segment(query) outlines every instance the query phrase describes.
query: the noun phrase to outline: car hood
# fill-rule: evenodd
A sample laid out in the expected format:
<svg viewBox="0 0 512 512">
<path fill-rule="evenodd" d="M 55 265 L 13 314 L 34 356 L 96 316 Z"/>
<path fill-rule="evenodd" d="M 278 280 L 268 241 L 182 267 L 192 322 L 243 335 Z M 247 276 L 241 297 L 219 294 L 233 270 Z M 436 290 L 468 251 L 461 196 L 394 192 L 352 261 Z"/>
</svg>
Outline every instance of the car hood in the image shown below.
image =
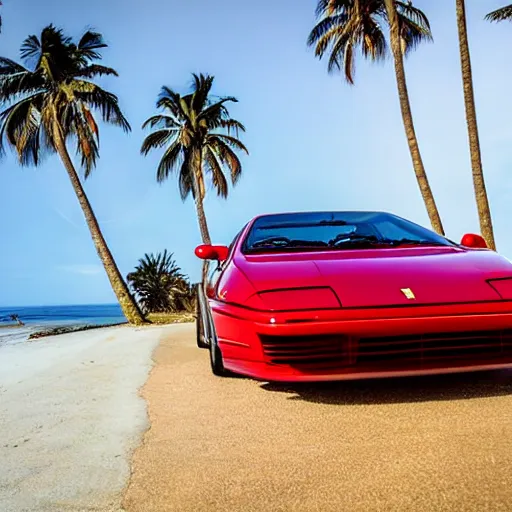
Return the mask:
<svg viewBox="0 0 512 512">
<path fill-rule="evenodd" d="M 234 262 L 258 291 L 317 286 L 329 286 L 336 292 L 343 307 L 360 307 L 456 303 L 465 302 L 498 301 L 501 297 L 487 281 L 494 278 L 512 277 L 512 264 L 505 258 L 492 251 L 484 250 L 468 250 L 456 247 L 408 248 L 372 249 L 368 250 L 254 255 L 239 255 Z M 407 298 L 405 289 L 410 289 L 415 298 Z"/>
</svg>

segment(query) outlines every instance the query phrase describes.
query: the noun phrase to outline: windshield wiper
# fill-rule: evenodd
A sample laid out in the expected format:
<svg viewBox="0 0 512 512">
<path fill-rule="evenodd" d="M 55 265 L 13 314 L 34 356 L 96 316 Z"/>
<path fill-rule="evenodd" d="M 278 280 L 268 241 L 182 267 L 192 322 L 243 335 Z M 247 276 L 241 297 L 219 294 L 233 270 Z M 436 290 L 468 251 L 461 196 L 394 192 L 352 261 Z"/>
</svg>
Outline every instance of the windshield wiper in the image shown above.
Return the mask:
<svg viewBox="0 0 512 512">
<path fill-rule="evenodd" d="M 313 241 L 289 239 L 289 238 L 282 236 L 276 236 L 264 239 L 254 243 L 252 246 L 248 247 L 247 251 L 251 252 L 271 250 L 290 249 L 299 249 L 322 248 L 327 248 L 327 243 L 320 241 Z"/>
<path fill-rule="evenodd" d="M 374 235 L 368 235 L 364 236 L 360 235 L 339 235 L 334 240 L 329 241 L 329 247 L 334 248 L 342 248 L 343 246 L 352 245 L 386 246 L 397 247 L 403 245 L 434 246 L 449 246 L 449 244 L 445 244 L 441 242 L 422 240 L 417 240 L 405 238 L 399 239 L 393 239 L 379 238 Z"/>
</svg>

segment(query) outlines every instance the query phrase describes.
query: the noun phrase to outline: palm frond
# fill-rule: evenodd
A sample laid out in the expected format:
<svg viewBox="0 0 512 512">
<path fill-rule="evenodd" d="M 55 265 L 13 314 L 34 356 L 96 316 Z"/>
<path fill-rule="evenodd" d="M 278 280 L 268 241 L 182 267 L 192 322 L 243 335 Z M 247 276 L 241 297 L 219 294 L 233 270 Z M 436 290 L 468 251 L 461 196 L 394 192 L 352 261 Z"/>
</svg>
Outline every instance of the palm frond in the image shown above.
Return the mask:
<svg viewBox="0 0 512 512">
<path fill-rule="evenodd" d="M 317 18 L 324 16 L 329 16 L 337 12 L 341 12 L 351 10 L 354 6 L 354 0 L 319 0 L 316 7 L 315 14 Z"/>
<path fill-rule="evenodd" d="M 145 156 L 152 150 L 160 148 L 172 140 L 176 139 L 176 132 L 173 130 L 165 129 L 161 129 L 151 133 L 145 138 L 141 147 L 141 154 Z"/>
<path fill-rule="evenodd" d="M 345 46 L 345 50 L 343 58 L 344 69 L 344 73 L 347 80 L 350 84 L 354 84 L 355 63 L 353 47 L 350 43 Z"/>
<path fill-rule="evenodd" d="M 241 163 L 238 157 L 230 147 L 225 142 L 220 139 L 215 137 L 210 140 L 209 145 L 218 157 L 221 163 L 229 169 L 232 182 L 235 186 L 242 174 L 242 168 Z"/>
<path fill-rule="evenodd" d="M 171 172 L 178 169 L 180 167 L 180 163 L 183 158 L 183 147 L 179 141 L 174 141 L 166 150 L 163 155 L 158 166 L 157 171 L 157 182 L 161 183 L 166 180 Z"/>
<path fill-rule="evenodd" d="M 16 135 L 16 149 L 21 164 L 25 166 L 38 163 L 39 141 L 39 136 L 41 125 L 40 118 L 40 114 L 32 102 L 30 102 L 26 111 L 25 119 L 21 125 L 19 131 Z"/>
<path fill-rule="evenodd" d="M 240 150 L 244 152 L 249 156 L 249 152 L 245 145 L 239 140 L 236 138 L 228 135 L 215 133 L 207 136 L 206 143 L 208 144 L 213 141 L 215 145 L 215 138 L 227 144 L 236 150 Z"/>
<path fill-rule="evenodd" d="M 165 115 L 154 115 L 149 118 L 143 123 L 142 128 L 144 129 L 148 127 L 155 128 L 153 127 L 170 128 L 174 128 L 179 129 L 181 126 L 173 117 Z"/>
<path fill-rule="evenodd" d="M 512 22 L 512 4 L 498 9 L 487 14 L 484 19 L 491 22 L 499 22 L 508 20 Z"/>
<path fill-rule="evenodd" d="M 94 168 L 95 168 L 99 153 L 98 143 L 87 128 L 81 124 L 76 130 L 77 145 L 76 152 L 81 158 L 81 165 L 84 170 L 84 178 L 87 179 Z"/>
<path fill-rule="evenodd" d="M 68 112 L 65 117 L 69 117 L 70 135 L 74 135 L 76 139 L 76 152 L 81 158 L 81 165 L 84 170 L 84 176 L 86 180 L 96 165 L 97 160 L 99 156 L 99 141 L 96 124 L 86 104 L 74 102 L 67 105 Z"/>
<path fill-rule="evenodd" d="M 13 73 L 9 73 L 10 66 L 6 65 L 3 69 L 0 63 L 0 101 L 7 103 L 12 101 L 27 94 L 31 94 L 42 91 L 45 88 L 46 84 L 42 76 L 38 73 L 33 73 L 27 70 L 18 71 Z"/>
<path fill-rule="evenodd" d="M 86 105 L 82 103 L 80 106 L 83 112 L 85 120 L 94 136 L 98 142 L 99 144 L 99 129 L 97 124 L 90 110 Z"/>
<path fill-rule="evenodd" d="M 213 187 L 214 187 L 218 195 L 223 198 L 227 198 L 228 194 L 228 183 L 222 169 L 222 167 L 216 156 L 215 152 L 211 146 L 206 146 L 204 151 L 203 156 L 211 175 Z"/>
<path fill-rule="evenodd" d="M 202 111 L 197 117 L 197 121 L 198 123 L 203 120 L 207 121 L 212 120 L 214 121 L 229 117 L 229 112 L 225 106 L 225 103 L 230 102 L 239 102 L 235 97 L 226 97 L 214 103 Z"/>
<path fill-rule="evenodd" d="M 421 42 L 433 40 L 429 22 L 425 14 L 419 9 L 409 4 L 397 1 L 397 13 L 401 40 L 404 50 L 404 54 L 408 54 L 410 51 L 415 49 Z"/>
<path fill-rule="evenodd" d="M 40 112 L 37 106 L 41 107 L 42 101 L 42 94 L 37 94 L 28 97 L 11 106 L 0 113 L 0 154 L 4 154 L 5 150 L 4 139 L 16 152 L 20 163 L 25 166 L 33 164 L 38 166 L 39 160 L 40 138 L 42 130 Z"/>
<path fill-rule="evenodd" d="M 19 64 L 13 60 L 4 57 L 0 57 L 0 75 L 8 75 L 22 73 L 28 73 L 31 71 Z"/>
<path fill-rule="evenodd" d="M 108 47 L 108 45 L 104 42 L 103 37 L 100 33 L 88 31 L 83 34 L 77 46 L 77 50 L 81 57 L 85 59 L 90 61 L 95 60 L 99 60 L 102 58 L 101 53 L 96 50 Z"/>
<path fill-rule="evenodd" d="M 411 21 L 416 25 L 420 27 L 422 31 L 429 33 L 431 32 L 430 25 L 428 18 L 424 12 L 420 9 L 414 6 L 411 1 L 405 2 L 399 0 L 395 0 L 398 15 Z"/>
<path fill-rule="evenodd" d="M 385 36 L 379 24 L 373 19 L 371 18 L 366 20 L 363 39 L 361 43 L 363 56 L 372 60 L 377 61 L 385 59 L 387 52 L 387 44 Z"/>
<path fill-rule="evenodd" d="M 322 59 L 328 49 L 333 46 L 338 39 L 344 35 L 344 29 L 340 26 L 334 26 L 326 32 L 316 41 L 315 52 L 315 56 Z M 347 39 L 346 35 L 344 39 Z"/>
<path fill-rule="evenodd" d="M 119 76 L 116 70 L 112 68 L 96 64 L 92 64 L 81 68 L 75 73 L 74 72 L 74 77 L 79 78 L 93 78 L 97 76 Z"/>
<path fill-rule="evenodd" d="M 192 97 L 192 102 L 191 106 L 194 111 L 198 113 L 202 111 L 207 104 L 208 96 L 211 90 L 213 84 L 214 78 L 213 76 L 200 74 L 200 75 L 193 74 L 194 84 L 194 91 Z"/>
<path fill-rule="evenodd" d="M 319 0 L 317 3 L 317 5 L 315 10 L 315 14 L 317 18 L 322 16 L 323 15 L 324 15 L 326 9 L 329 2 L 329 0 Z"/>
<path fill-rule="evenodd" d="M 21 47 L 20 55 L 23 60 L 32 63 L 35 61 L 39 60 L 40 55 L 41 51 L 41 44 L 36 35 L 31 35 L 26 38 Z"/>
<path fill-rule="evenodd" d="M 91 92 L 77 91 L 75 94 L 77 98 L 100 112 L 102 119 L 106 122 L 122 128 L 125 132 L 129 132 L 131 128 L 129 123 L 120 109 L 117 96 L 109 92 L 102 89 L 98 86 L 94 84 L 89 84 L 93 86 Z"/>
<path fill-rule="evenodd" d="M 307 42 L 308 46 L 312 46 L 318 44 L 319 40 L 329 33 L 334 29 L 338 29 L 346 24 L 348 20 L 348 16 L 344 13 L 345 14 L 338 14 L 333 16 L 329 16 L 325 18 L 318 22 L 312 30 L 308 37 Z M 325 50 L 325 40 L 324 43 L 321 47 Z M 323 54 L 323 51 L 319 52 Z"/>
<path fill-rule="evenodd" d="M 168 87 L 167 86 L 163 86 L 156 104 L 157 108 L 166 108 L 173 114 L 175 118 L 180 119 L 186 119 L 187 117 L 182 105 L 182 99 L 180 95 Z"/>
<path fill-rule="evenodd" d="M 219 122 L 219 127 L 224 128 L 226 129 L 228 134 L 230 134 L 232 130 L 238 138 L 239 131 L 244 132 L 247 130 L 243 124 L 236 120 L 232 119 L 220 119 Z"/>
<path fill-rule="evenodd" d="M 180 170 L 178 183 L 181 200 L 184 202 L 191 193 L 194 200 L 195 198 L 195 193 L 193 184 L 192 180 L 194 179 L 194 171 L 191 164 L 191 158 L 190 151 L 186 150 L 188 151 L 184 151 L 184 157 L 181 166 Z"/>
<path fill-rule="evenodd" d="M 347 69 L 347 65 L 350 64 L 351 74 L 349 75 L 345 74 L 347 81 L 352 84 L 351 77 L 353 75 L 355 64 L 351 62 L 347 63 L 345 61 L 346 56 L 350 57 L 353 53 L 349 49 L 347 52 L 347 46 L 352 46 L 352 44 L 349 36 L 342 33 L 338 37 L 333 44 L 330 53 L 328 61 L 328 72 L 331 73 L 337 70 L 341 70 L 342 68 Z"/>
</svg>

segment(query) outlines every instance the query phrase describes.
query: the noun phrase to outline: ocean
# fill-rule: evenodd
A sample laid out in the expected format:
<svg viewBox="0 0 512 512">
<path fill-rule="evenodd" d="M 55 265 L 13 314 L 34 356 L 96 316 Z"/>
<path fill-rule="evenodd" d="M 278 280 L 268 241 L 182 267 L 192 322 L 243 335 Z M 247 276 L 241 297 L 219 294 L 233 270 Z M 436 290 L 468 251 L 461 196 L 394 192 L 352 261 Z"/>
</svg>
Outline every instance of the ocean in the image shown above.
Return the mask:
<svg viewBox="0 0 512 512">
<path fill-rule="evenodd" d="M 0 346 L 7 343 L 19 343 L 27 340 L 30 334 L 42 329 L 66 326 L 101 325 L 123 323 L 127 322 L 118 303 L 106 305 L 85 305 L 51 306 L 11 307 L 0 307 Z M 12 322 L 8 316 L 15 313 L 26 326 L 20 327 L 11 327 Z"/>
</svg>

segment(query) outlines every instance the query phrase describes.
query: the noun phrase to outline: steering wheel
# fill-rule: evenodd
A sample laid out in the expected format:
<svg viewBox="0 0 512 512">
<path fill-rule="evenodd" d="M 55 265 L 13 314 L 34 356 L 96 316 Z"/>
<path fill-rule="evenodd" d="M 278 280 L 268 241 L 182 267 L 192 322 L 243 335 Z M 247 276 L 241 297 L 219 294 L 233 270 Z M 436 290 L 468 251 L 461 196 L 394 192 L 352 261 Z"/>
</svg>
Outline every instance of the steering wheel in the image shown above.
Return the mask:
<svg viewBox="0 0 512 512">
<path fill-rule="evenodd" d="M 329 246 L 337 246 L 342 243 L 349 242 L 372 242 L 376 240 L 376 237 L 372 236 L 357 235 L 349 234 L 339 234 L 333 239 L 329 241 Z"/>
<path fill-rule="evenodd" d="M 292 241 L 290 239 L 284 236 L 276 236 L 274 237 L 270 237 L 266 239 L 261 240 L 253 244 L 253 247 L 259 247 L 267 245 L 274 244 L 281 242 L 284 244 L 288 244 Z"/>
</svg>

